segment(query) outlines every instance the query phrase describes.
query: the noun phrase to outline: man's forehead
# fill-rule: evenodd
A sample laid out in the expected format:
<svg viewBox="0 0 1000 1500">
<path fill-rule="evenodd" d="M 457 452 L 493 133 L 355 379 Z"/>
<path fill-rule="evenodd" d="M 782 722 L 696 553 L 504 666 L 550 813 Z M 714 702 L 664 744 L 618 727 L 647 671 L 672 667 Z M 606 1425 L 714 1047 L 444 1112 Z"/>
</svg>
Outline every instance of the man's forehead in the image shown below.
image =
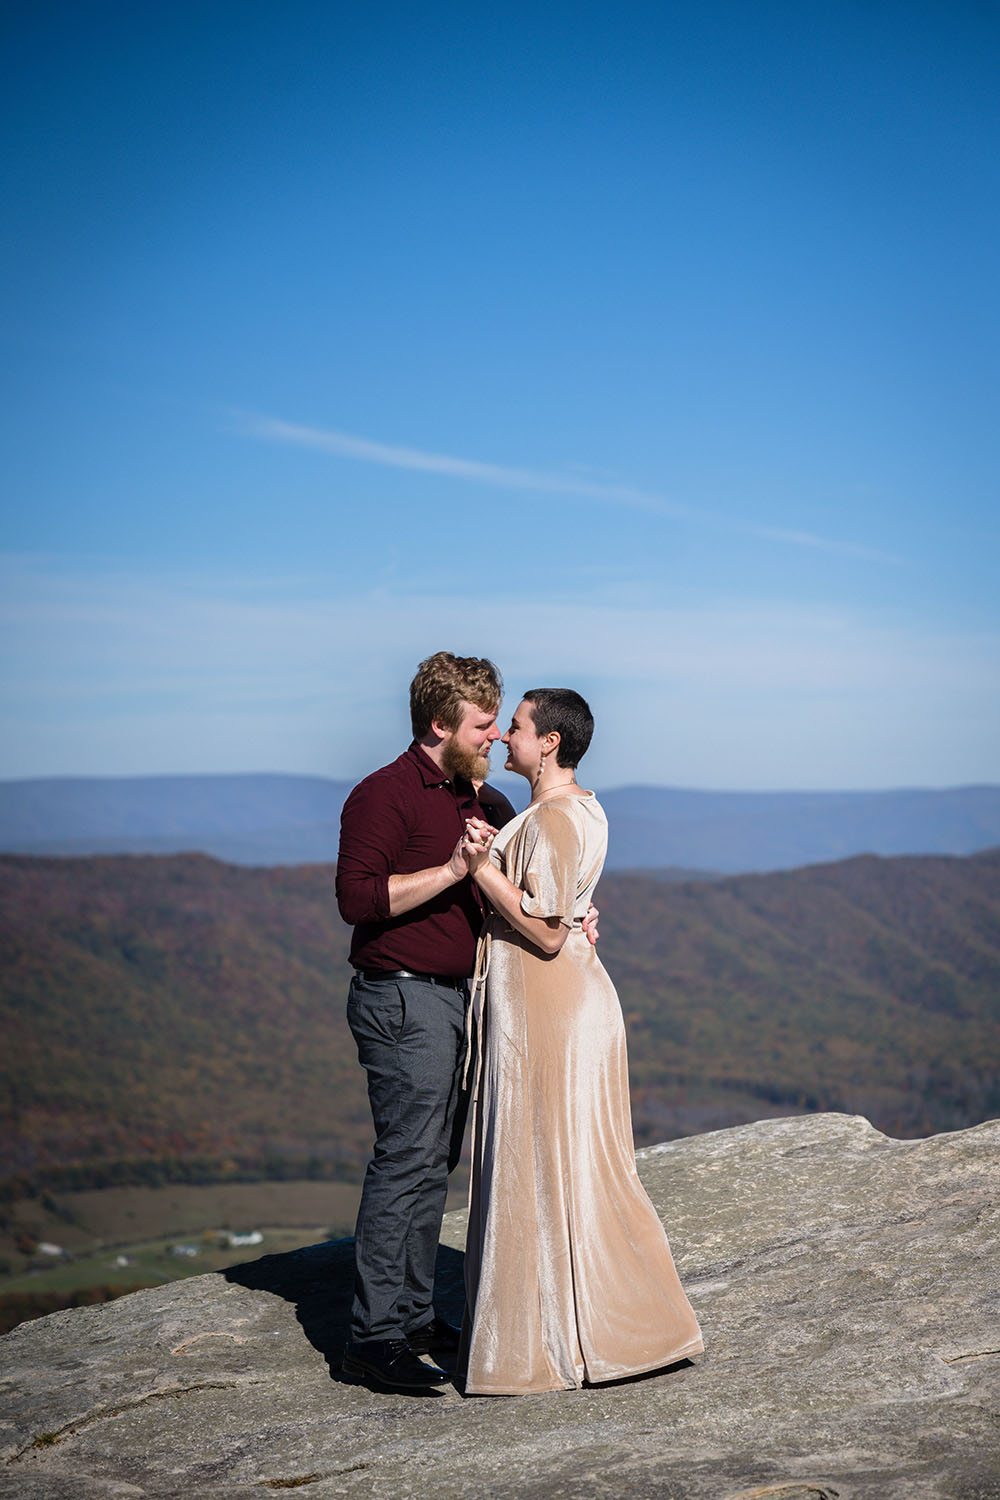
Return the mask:
<svg viewBox="0 0 1000 1500">
<path fill-rule="evenodd" d="M 472 719 L 479 719 L 486 722 L 495 719 L 500 710 L 501 702 L 486 707 L 472 703 L 467 700 L 462 700 L 463 714 L 463 721 L 468 721 Z"/>
</svg>

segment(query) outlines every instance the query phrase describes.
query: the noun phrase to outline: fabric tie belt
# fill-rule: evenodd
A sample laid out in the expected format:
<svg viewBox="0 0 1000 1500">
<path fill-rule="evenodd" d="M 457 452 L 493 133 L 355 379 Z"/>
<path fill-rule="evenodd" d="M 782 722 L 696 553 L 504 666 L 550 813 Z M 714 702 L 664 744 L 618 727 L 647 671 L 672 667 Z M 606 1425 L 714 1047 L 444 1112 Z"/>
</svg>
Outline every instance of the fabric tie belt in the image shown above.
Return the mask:
<svg viewBox="0 0 1000 1500">
<path fill-rule="evenodd" d="M 461 1083 L 463 1089 L 470 1087 L 470 1066 L 473 1061 L 473 1042 L 475 1042 L 475 1064 L 471 1080 L 472 1092 L 476 1094 L 482 1058 L 483 1017 L 485 1002 L 485 987 L 489 972 L 492 943 L 491 927 L 488 922 L 477 942 L 476 962 L 471 991 L 471 1002 L 467 1008 L 466 1019 L 465 1054 Z"/>
<path fill-rule="evenodd" d="M 359 978 L 366 982 L 406 980 L 417 980 L 464 991 L 466 984 L 465 977 L 445 976 L 414 972 L 405 969 L 387 970 L 360 969 L 356 971 Z"/>
</svg>

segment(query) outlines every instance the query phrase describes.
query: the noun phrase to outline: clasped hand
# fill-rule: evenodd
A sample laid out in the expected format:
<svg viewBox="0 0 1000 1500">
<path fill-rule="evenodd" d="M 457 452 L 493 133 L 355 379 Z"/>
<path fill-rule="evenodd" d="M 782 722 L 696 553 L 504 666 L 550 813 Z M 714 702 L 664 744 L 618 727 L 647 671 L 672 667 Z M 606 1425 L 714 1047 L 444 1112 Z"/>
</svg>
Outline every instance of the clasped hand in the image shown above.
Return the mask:
<svg viewBox="0 0 1000 1500">
<path fill-rule="evenodd" d="M 458 880 L 467 875 L 475 876 L 478 871 L 488 860 L 490 848 L 497 830 L 482 819 L 473 818 L 466 821 L 465 831 L 456 845 L 449 862 L 449 867 L 454 878 Z"/>
<path fill-rule="evenodd" d="M 490 850 L 494 838 L 498 830 L 483 820 L 474 818 L 466 820 L 466 831 L 457 843 L 449 864 L 456 881 L 467 873 L 473 877 L 488 863 Z M 599 909 L 591 903 L 582 922 L 582 929 L 590 944 L 594 947 L 598 940 Z"/>
</svg>

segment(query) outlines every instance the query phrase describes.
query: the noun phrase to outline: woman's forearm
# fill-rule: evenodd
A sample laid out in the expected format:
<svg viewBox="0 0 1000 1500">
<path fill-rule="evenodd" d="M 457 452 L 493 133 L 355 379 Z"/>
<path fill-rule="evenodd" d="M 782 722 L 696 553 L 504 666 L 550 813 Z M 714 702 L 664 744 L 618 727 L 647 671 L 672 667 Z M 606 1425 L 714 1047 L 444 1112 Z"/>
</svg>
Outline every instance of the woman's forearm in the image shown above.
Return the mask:
<svg viewBox="0 0 1000 1500">
<path fill-rule="evenodd" d="M 522 891 L 516 886 L 493 864 L 486 862 L 475 873 L 473 878 L 498 912 L 518 931 L 547 955 L 553 955 L 561 949 L 569 930 L 557 917 L 541 918 L 526 914 L 521 907 Z"/>
</svg>

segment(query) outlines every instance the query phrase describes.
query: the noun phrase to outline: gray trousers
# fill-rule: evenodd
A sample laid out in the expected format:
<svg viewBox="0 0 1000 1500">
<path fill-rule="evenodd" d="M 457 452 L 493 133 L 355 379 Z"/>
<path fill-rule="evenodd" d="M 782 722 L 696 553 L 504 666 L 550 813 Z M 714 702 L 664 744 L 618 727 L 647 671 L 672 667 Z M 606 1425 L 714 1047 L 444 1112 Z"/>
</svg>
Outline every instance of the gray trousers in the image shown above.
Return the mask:
<svg viewBox="0 0 1000 1500">
<path fill-rule="evenodd" d="M 447 1191 L 447 1178 L 460 1153 L 467 1103 L 460 1084 L 464 1056 L 467 991 L 421 979 L 365 980 L 356 974 L 350 986 L 347 1016 L 367 1078 L 376 1138 L 373 1156 L 367 1168 L 355 1236 L 356 1275 L 350 1338 L 357 1342 L 406 1337 L 432 1320 L 435 1261 Z"/>
</svg>

